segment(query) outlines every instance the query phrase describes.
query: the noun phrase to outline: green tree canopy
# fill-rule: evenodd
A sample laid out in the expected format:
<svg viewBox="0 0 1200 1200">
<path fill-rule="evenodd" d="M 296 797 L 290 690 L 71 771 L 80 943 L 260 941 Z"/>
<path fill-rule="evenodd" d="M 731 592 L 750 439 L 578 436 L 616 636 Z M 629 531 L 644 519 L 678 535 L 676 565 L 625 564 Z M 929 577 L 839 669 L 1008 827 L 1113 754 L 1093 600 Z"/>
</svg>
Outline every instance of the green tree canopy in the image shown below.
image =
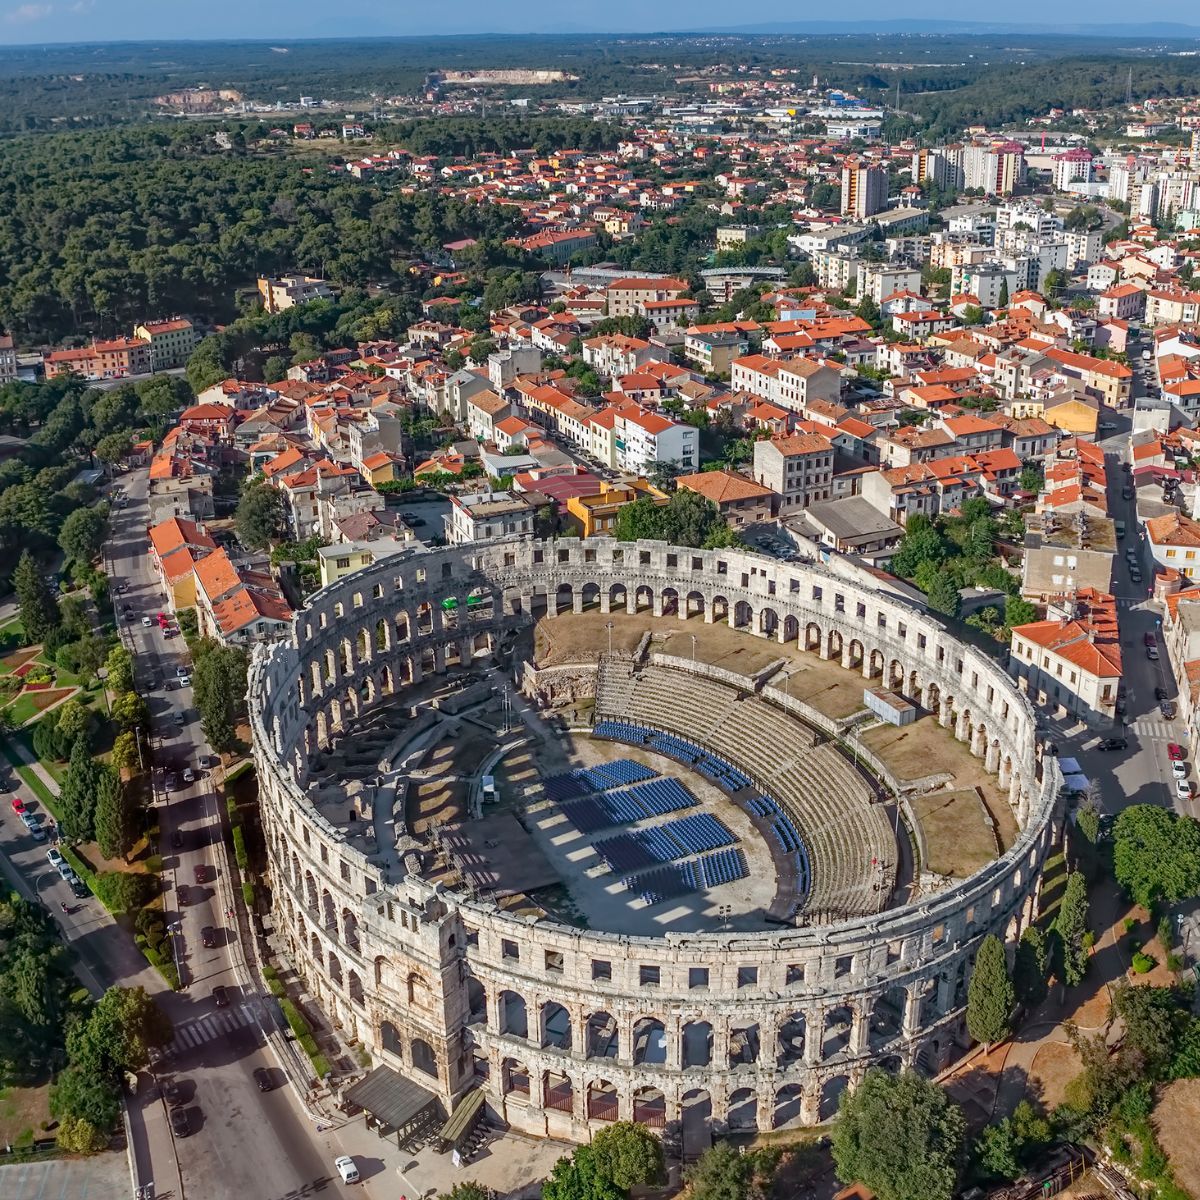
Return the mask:
<svg viewBox="0 0 1200 1200">
<path fill-rule="evenodd" d="M 62 782 L 59 799 L 60 825 L 64 836 L 73 840 L 88 840 L 93 836 L 95 808 L 102 766 L 93 758 L 87 738 L 81 736 L 76 739 L 71 751 L 67 770 Z"/>
<path fill-rule="evenodd" d="M 695 1164 L 687 1170 L 685 1177 L 692 1200 L 748 1200 L 754 1193 L 754 1170 L 753 1159 L 731 1143 L 723 1140 L 705 1150 Z"/>
<path fill-rule="evenodd" d="M 215 644 L 201 646 L 195 656 L 193 679 L 193 694 L 206 738 L 213 748 L 220 751 L 231 750 L 236 744 L 236 724 L 245 713 L 248 659 L 244 650 Z"/>
<path fill-rule="evenodd" d="M 96 840 L 102 854 L 109 859 L 127 856 L 136 839 L 136 809 L 129 791 L 121 782 L 115 769 L 102 763 L 97 785 L 94 823 Z"/>
<path fill-rule="evenodd" d="M 83 507 L 71 512 L 64 521 L 59 534 L 59 545 L 68 557 L 87 563 L 92 563 L 100 557 L 108 530 L 108 519 L 105 511 L 97 507 Z"/>
<path fill-rule="evenodd" d="M 60 616 L 58 606 L 33 557 L 28 550 L 23 550 L 13 576 L 13 585 L 19 607 L 21 622 L 27 640 L 31 643 L 41 642 L 48 632 L 59 624 Z"/>
<path fill-rule="evenodd" d="M 963 1161 L 966 1122 L 962 1111 L 938 1085 L 910 1072 L 895 1076 L 872 1067 L 854 1092 L 843 1093 L 840 1115 L 833 1132 L 833 1154 L 838 1176 L 843 1182 L 863 1182 L 881 1200 L 952 1200 Z"/>
<path fill-rule="evenodd" d="M 1082 981 L 1087 970 L 1088 956 L 1085 940 L 1088 932 L 1088 912 L 1087 883 L 1081 871 L 1072 871 L 1068 877 L 1060 908 L 1055 920 L 1054 929 L 1059 941 L 1063 978 L 1068 986 L 1074 986 Z"/>
<path fill-rule="evenodd" d="M 1008 972 L 1004 946 L 998 937 L 988 934 L 980 944 L 969 981 L 966 1018 L 971 1037 L 988 1047 L 1007 1038 L 1011 1032 L 1011 1021 L 1015 1003 L 1015 993 Z"/>
<path fill-rule="evenodd" d="M 629 1122 L 617 1122 L 606 1127 L 596 1134 L 590 1145 L 597 1171 L 624 1193 L 635 1187 L 656 1184 L 662 1181 L 664 1174 L 662 1143 L 646 1126 Z"/>
<path fill-rule="evenodd" d="M 1132 805 L 1121 812 L 1114 825 L 1114 871 L 1118 881 L 1136 903 L 1148 907 L 1159 901 L 1174 902 L 1200 894 L 1200 822 L 1189 816 L 1181 817 L 1158 805 Z"/>
<path fill-rule="evenodd" d="M 1018 944 L 1015 961 L 1013 982 L 1017 1000 L 1022 1004 L 1033 1006 L 1041 1003 L 1047 996 L 1047 983 L 1050 961 L 1050 950 L 1049 939 L 1045 931 L 1039 926 L 1031 925 L 1022 936 Z"/>
<path fill-rule="evenodd" d="M 279 490 L 260 480 L 247 485 L 242 494 L 235 513 L 235 525 L 239 537 L 244 544 L 253 549 L 264 549 L 281 537 L 286 529 L 286 511 L 284 497 Z"/>
</svg>

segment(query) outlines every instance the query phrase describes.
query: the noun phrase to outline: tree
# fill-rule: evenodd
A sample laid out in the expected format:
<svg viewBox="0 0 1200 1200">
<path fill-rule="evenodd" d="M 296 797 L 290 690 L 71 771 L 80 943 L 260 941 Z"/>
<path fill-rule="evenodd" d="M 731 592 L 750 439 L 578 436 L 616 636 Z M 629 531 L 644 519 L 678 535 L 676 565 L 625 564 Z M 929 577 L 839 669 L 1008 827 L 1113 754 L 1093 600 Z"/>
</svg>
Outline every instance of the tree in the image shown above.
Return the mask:
<svg viewBox="0 0 1200 1200">
<path fill-rule="evenodd" d="M 109 871 L 97 875 L 95 882 L 95 893 L 107 909 L 118 914 L 138 911 L 150 898 L 154 889 L 154 878 L 141 872 Z"/>
<path fill-rule="evenodd" d="M 1055 920 L 1054 929 L 1059 938 L 1063 979 L 1068 986 L 1074 986 L 1081 982 L 1087 970 L 1088 956 L 1085 941 L 1087 931 L 1088 905 L 1086 880 L 1080 870 L 1069 873 L 1060 908 Z"/>
<path fill-rule="evenodd" d="M 1018 596 L 1010 596 L 1006 599 L 1004 608 L 1005 622 L 1010 628 L 1030 623 L 1038 617 L 1036 607 L 1030 602 Z"/>
<path fill-rule="evenodd" d="M 936 612 L 952 617 L 958 617 L 961 605 L 961 596 L 957 585 L 952 577 L 945 573 L 939 573 L 933 576 L 927 595 L 929 607 Z"/>
<path fill-rule="evenodd" d="M 288 361 L 284 356 L 272 355 L 265 360 L 263 367 L 263 378 L 266 383 L 275 383 L 287 377 Z"/>
<path fill-rule="evenodd" d="M 973 1159 L 992 1177 L 1012 1180 L 1018 1176 L 1025 1165 L 1036 1158 L 1053 1137 L 1050 1123 L 1037 1113 L 1028 1100 L 1021 1100 L 1012 1115 L 986 1127 L 974 1145 Z"/>
<path fill-rule="evenodd" d="M 100 557 L 108 530 L 108 520 L 105 511 L 96 507 L 84 507 L 71 512 L 64 521 L 59 534 L 59 544 L 67 557 L 91 564 Z"/>
<path fill-rule="evenodd" d="M 248 548 L 263 549 L 281 537 L 286 527 L 286 515 L 284 498 L 280 491 L 262 481 L 249 483 L 241 495 L 235 515 L 235 526 L 240 539 Z"/>
<path fill-rule="evenodd" d="M 135 1072 L 145 1067 L 150 1060 L 150 1050 L 168 1045 L 174 1035 L 172 1022 L 143 987 L 130 988 L 110 986 L 93 1008 L 89 1021 L 103 1031 L 113 1066 L 120 1072 Z"/>
<path fill-rule="evenodd" d="M 140 763 L 137 745 L 137 737 L 133 732 L 127 731 L 118 734 L 114 740 L 110 758 L 113 768 L 119 772 L 128 773 L 133 773 Z"/>
<path fill-rule="evenodd" d="M 57 603 L 28 549 L 22 552 L 13 576 L 13 586 L 17 599 L 22 627 L 28 643 L 38 643 L 54 628 L 59 624 L 60 615 Z"/>
<path fill-rule="evenodd" d="M 624 1200 L 623 1193 L 597 1170 L 591 1146 L 582 1144 L 568 1157 L 559 1158 L 548 1177 L 542 1184 L 542 1200 Z"/>
<path fill-rule="evenodd" d="M 1049 940 L 1045 931 L 1040 927 L 1030 925 L 1022 936 L 1017 947 L 1013 981 L 1016 997 L 1020 1003 L 1030 1006 L 1038 1005 L 1046 998 L 1050 953 Z"/>
<path fill-rule="evenodd" d="M 120 694 L 134 690 L 134 675 L 133 656 L 124 646 L 118 644 L 112 648 L 105 659 L 106 679 L 107 689 L 114 694 Z"/>
<path fill-rule="evenodd" d="M 871 296 L 864 296 L 855 308 L 855 314 L 874 328 L 879 326 L 881 319 L 881 312 L 879 306 Z"/>
<path fill-rule="evenodd" d="M 971 974 L 968 988 L 966 1020 L 970 1036 L 990 1050 L 991 1046 L 1006 1039 L 1011 1034 L 1011 1018 L 1015 1003 L 1014 988 L 1009 976 L 1003 943 L 994 935 L 989 934 L 981 942 Z"/>
<path fill-rule="evenodd" d="M 1179 817 L 1167 809 L 1154 805 L 1132 805 L 1121 812 L 1114 825 L 1114 872 L 1117 880 L 1136 903 L 1148 907 L 1161 900 L 1173 903 L 1200 894 L 1200 822 L 1191 817 Z"/>
<path fill-rule="evenodd" d="M 861 1181 L 881 1200 L 952 1200 L 962 1164 L 966 1123 L 962 1111 L 939 1086 L 909 1071 L 896 1077 L 874 1067 L 868 1071 L 856 1091 L 843 1093 L 840 1116 L 833 1132 L 833 1153 L 838 1177 L 845 1183 Z"/>
<path fill-rule="evenodd" d="M 127 856 L 136 839 L 136 811 L 128 791 L 121 782 L 115 770 L 108 766 L 102 766 L 98 780 L 94 818 L 95 835 L 101 854 L 108 859 Z"/>
<path fill-rule="evenodd" d="M 59 799 L 60 817 L 60 826 L 64 836 L 71 840 L 89 840 L 93 832 L 97 786 L 100 775 L 100 765 L 93 759 L 87 738 L 77 737 L 71 751 L 67 770 L 62 782 Z"/>
<path fill-rule="evenodd" d="M 111 708 L 112 719 L 120 729 L 127 731 L 146 726 L 149 719 L 149 710 L 146 701 L 134 691 L 128 691 L 118 696 L 112 701 Z"/>
<path fill-rule="evenodd" d="M 65 1116 L 60 1119 L 56 1135 L 56 1143 L 61 1150 L 67 1153 L 85 1155 L 100 1153 L 108 1149 L 111 1139 L 111 1129 L 107 1132 L 83 1118 Z"/>
<path fill-rule="evenodd" d="M 59 1075 L 51 1088 L 49 1100 L 50 1111 L 55 1117 L 85 1123 L 98 1134 L 108 1134 L 114 1126 L 120 1111 L 119 1092 L 112 1079 L 102 1074 L 97 1074 L 81 1064 L 71 1064 Z M 105 1149 L 108 1139 L 104 1136 L 104 1145 L 97 1148 Z"/>
<path fill-rule="evenodd" d="M 662 1143 L 646 1126 L 629 1122 L 618 1122 L 604 1128 L 592 1139 L 591 1148 L 597 1172 L 625 1193 L 636 1186 L 652 1185 L 661 1182 L 664 1176 Z"/>
<path fill-rule="evenodd" d="M 126 459 L 132 451 L 133 441 L 131 434 L 123 431 L 107 434 L 98 441 L 95 448 L 96 457 L 107 465 L 112 466 Z"/>
<path fill-rule="evenodd" d="M 753 1191 L 754 1177 L 753 1159 L 727 1141 L 720 1141 L 703 1152 L 697 1162 L 687 1171 L 685 1176 L 692 1200 L 747 1200 Z"/>
<path fill-rule="evenodd" d="M 1098 844 L 1100 839 L 1100 812 L 1094 800 L 1090 797 L 1076 810 L 1076 826 L 1080 833 L 1087 842 L 1094 846 Z"/>
<path fill-rule="evenodd" d="M 232 750 L 236 744 L 236 724 L 245 711 L 248 660 L 245 651 L 237 648 L 216 645 L 203 649 L 195 658 L 193 677 L 193 694 L 206 739 L 216 751 Z"/>
<path fill-rule="evenodd" d="M 464 1181 L 454 1184 L 448 1192 L 439 1194 L 438 1200 L 490 1200 L 490 1191 L 483 1185 L 473 1181 Z"/>
<path fill-rule="evenodd" d="M 1010 298 L 1007 277 L 1002 278 L 998 299 L 998 307 L 1003 309 L 1008 306 Z"/>
<path fill-rule="evenodd" d="M 983 309 L 979 305 L 969 304 L 963 308 L 961 318 L 964 325 L 969 326 L 977 326 L 983 323 L 984 315 Z"/>
</svg>

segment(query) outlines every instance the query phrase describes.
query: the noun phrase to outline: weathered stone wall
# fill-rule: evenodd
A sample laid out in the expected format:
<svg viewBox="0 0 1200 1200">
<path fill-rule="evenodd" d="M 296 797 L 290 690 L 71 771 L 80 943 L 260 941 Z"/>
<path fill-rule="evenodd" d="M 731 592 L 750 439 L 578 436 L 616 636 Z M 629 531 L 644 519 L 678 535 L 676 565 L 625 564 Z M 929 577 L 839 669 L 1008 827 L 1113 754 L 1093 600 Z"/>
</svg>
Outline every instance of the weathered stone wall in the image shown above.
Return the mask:
<svg viewBox="0 0 1200 1200">
<path fill-rule="evenodd" d="M 251 716 L 277 922 L 319 1002 L 382 1060 L 433 1088 L 448 1103 L 478 1083 L 503 1119 L 532 1132 L 583 1138 L 610 1119 L 677 1122 L 684 1106 L 696 1103 L 732 1126 L 761 1126 L 822 1120 L 871 1063 L 935 1071 L 956 1053 L 971 962 L 984 933 L 1015 939 L 1034 915 L 1040 867 L 1052 840 L 1059 776 L 1055 759 L 1039 757 L 1033 711 L 998 665 L 955 639 L 934 617 L 875 591 L 872 580 L 808 564 L 785 564 L 747 552 L 589 539 L 585 542 L 518 541 L 403 553 L 317 593 L 296 617 L 290 641 L 257 652 L 250 673 Z M 524 921 L 485 903 L 447 892 L 351 846 L 344 831 L 317 815 L 305 792 L 312 750 L 352 731 L 357 714 L 451 664 L 488 654 L 531 617 L 597 604 L 602 612 L 648 610 L 666 620 L 721 620 L 754 635 L 799 645 L 916 698 L 979 757 L 1007 791 L 1022 833 L 1008 851 L 975 875 L 913 905 L 835 924 L 749 934 L 713 932 L 637 937 Z"/>
</svg>

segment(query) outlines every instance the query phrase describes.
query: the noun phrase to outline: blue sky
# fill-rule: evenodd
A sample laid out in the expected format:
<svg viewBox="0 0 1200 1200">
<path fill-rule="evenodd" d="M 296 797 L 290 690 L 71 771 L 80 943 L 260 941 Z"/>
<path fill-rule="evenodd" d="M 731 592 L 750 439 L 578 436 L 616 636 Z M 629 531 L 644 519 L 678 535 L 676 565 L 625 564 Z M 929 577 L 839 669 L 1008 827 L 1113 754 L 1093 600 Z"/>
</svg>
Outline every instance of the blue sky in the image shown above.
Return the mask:
<svg viewBox="0 0 1200 1200">
<path fill-rule="evenodd" d="M 644 32 L 668 29 L 718 28 L 746 23 L 830 19 L 831 9 L 822 5 L 798 5 L 792 0 L 767 0 L 749 8 L 723 0 L 606 0 L 602 3 L 561 0 L 548 4 L 499 4 L 492 0 L 456 0 L 447 4 L 428 4 L 405 0 L 255 0 L 0 0 L 0 44 L 183 38 L 261 38 L 280 41 L 300 37 L 506 32 Z M 1014 0 L 1001 11 L 964 10 L 962 6 L 929 0 L 898 9 L 883 0 L 865 0 L 845 16 L 855 21 L 898 18 L 1081 22 L 1177 21 L 1200 24 L 1200 12 L 1190 0 L 1161 0 L 1151 11 L 1130 6 L 1126 0 L 1100 0 L 1087 6 L 1048 9 L 1040 0 Z"/>
</svg>

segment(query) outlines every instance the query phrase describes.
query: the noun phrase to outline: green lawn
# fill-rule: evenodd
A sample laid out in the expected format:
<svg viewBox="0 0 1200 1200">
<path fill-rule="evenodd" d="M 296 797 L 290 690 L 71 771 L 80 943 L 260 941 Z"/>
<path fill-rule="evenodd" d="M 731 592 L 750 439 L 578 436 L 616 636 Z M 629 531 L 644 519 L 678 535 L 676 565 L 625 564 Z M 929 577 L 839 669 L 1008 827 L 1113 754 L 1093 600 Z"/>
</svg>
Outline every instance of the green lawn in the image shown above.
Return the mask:
<svg viewBox="0 0 1200 1200">
<path fill-rule="evenodd" d="M 0 626 L 0 654 L 4 654 L 26 645 L 24 632 L 19 616 Z"/>
<path fill-rule="evenodd" d="M 13 767 L 20 778 L 46 808 L 57 818 L 57 803 L 55 798 L 31 766 L 24 764 L 19 754 L 9 741 L 6 739 L 0 742 L 0 749 Z"/>
</svg>

